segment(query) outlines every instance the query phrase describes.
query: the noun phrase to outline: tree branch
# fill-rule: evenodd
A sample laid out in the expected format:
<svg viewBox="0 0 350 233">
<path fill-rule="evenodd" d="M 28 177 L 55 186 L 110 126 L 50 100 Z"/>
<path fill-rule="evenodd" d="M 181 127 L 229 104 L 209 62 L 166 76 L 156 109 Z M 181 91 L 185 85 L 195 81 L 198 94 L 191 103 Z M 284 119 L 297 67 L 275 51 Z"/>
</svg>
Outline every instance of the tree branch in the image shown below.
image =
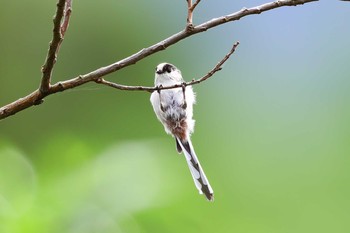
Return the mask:
<svg viewBox="0 0 350 233">
<path fill-rule="evenodd" d="M 71 0 L 59 0 L 57 4 L 57 8 L 56 13 L 53 20 L 54 25 L 53 32 L 53 39 L 51 40 L 47 56 L 44 64 L 42 67 L 42 73 L 43 73 L 39 90 L 44 94 L 48 92 L 50 88 L 50 85 L 53 68 L 56 62 L 58 52 L 68 26 L 71 13 Z M 40 104 L 40 99 L 38 99 L 38 100 Z M 61 24 L 62 20 L 64 22 Z"/>
<path fill-rule="evenodd" d="M 56 93 L 80 86 L 88 82 L 95 81 L 102 77 L 131 65 L 151 55 L 163 50 L 176 43 L 195 34 L 201 33 L 217 26 L 230 22 L 238 20 L 249 15 L 259 14 L 273 9 L 285 6 L 296 6 L 311 2 L 317 1 L 319 0 L 278 0 L 278 1 L 267 3 L 256 7 L 248 8 L 244 8 L 237 12 L 224 16 L 218 18 L 212 19 L 197 26 L 194 26 L 192 30 L 187 30 L 185 29 L 155 44 L 119 61 L 104 67 L 102 67 L 84 75 L 79 75 L 78 77 L 60 82 L 50 86 L 50 81 L 52 69 L 56 56 L 55 52 L 49 52 L 50 56 L 54 56 L 49 59 L 48 65 L 44 65 L 43 69 L 47 74 L 42 79 L 43 87 L 22 98 L 0 108 L 0 119 L 3 119 L 27 108 L 41 103 L 42 99 L 47 96 Z M 63 0 L 59 0 L 58 8 L 60 8 L 59 12 L 56 16 L 61 14 Z M 57 51 L 57 48 L 53 48 L 52 51 Z M 46 66 L 52 67 L 47 69 Z M 60 16 L 61 21 L 63 16 Z"/>
<path fill-rule="evenodd" d="M 145 91 L 150 92 L 168 89 L 178 88 L 184 86 L 188 86 L 198 84 L 205 81 L 206 80 L 213 76 L 214 74 L 222 69 L 222 65 L 226 62 L 235 51 L 237 47 L 239 44 L 239 42 L 235 42 L 237 43 L 234 43 L 231 49 L 220 62 L 204 76 L 196 80 L 192 79 L 194 80 L 187 82 L 169 86 L 154 87 L 134 86 L 130 86 L 118 84 L 108 81 L 102 78 L 95 80 L 96 83 L 106 85 L 120 90 L 137 91 Z"/>
</svg>

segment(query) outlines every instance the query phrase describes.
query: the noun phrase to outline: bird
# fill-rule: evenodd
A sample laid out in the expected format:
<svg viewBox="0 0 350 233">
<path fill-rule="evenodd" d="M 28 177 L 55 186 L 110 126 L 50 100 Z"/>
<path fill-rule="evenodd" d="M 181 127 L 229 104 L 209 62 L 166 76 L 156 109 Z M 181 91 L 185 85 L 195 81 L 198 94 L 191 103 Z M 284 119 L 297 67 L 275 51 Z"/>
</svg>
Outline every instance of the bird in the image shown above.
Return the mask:
<svg viewBox="0 0 350 233">
<path fill-rule="evenodd" d="M 212 201 L 214 200 L 214 192 L 200 164 L 192 144 L 190 137 L 194 130 L 195 121 L 193 118 L 193 104 L 195 104 L 195 94 L 191 86 L 186 85 L 180 70 L 172 64 L 168 63 L 161 63 L 156 67 L 155 74 L 155 85 L 158 89 L 152 92 L 150 99 L 153 109 L 158 119 L 163 125 L 166 133 L 171 135 L 175 139 L 176 147 L 178 153 L 183 153 L 186 159 L 190 171 L 196 187 L 200 194 L 204 194 L 207 200 Z M 170 89 L 161 89 L 162 87 L 171 86 L 174 85 L 179 85 L 179 87 Z"/>
</svg>

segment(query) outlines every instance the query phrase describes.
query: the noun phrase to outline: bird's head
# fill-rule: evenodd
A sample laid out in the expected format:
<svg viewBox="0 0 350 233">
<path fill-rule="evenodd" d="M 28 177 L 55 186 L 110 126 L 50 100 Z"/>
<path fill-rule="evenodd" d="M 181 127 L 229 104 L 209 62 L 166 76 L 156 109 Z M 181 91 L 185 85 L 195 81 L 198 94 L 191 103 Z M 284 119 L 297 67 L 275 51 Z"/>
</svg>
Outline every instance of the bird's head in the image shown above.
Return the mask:
<svg viewBox="0 0 350 233">
<path fill-rule="evenodd" d="M 169 63 L 161 63 L 156 67 L 155 74 L 155 84 L 158 85 L 163 85 L 163 86 L 167 84 L 171 85 L 172 84 L 178 83 L 183 81 L 182 74 L 181 76 L 181 71 L 175 66 Z"/>
</svg>

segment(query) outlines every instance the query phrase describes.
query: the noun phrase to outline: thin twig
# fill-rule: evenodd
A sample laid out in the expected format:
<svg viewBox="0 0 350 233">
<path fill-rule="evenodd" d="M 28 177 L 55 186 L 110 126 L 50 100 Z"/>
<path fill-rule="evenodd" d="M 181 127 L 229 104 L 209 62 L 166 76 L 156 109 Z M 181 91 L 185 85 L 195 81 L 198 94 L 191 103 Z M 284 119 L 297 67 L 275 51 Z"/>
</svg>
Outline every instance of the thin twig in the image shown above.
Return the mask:
<svg viewBox="0 0 350 233">
<path fill-rule="evenodd" d="M 61 25 L 61 33 L 62 39 L 63 39 L 67 30 L 69 25 L 69 21 L 71 16 L 72 8 L 72 0 L 66 0 L 66 3 L 64 13 L 64 17 L 63 21 Z"/>
<path fill-rule="evenodd" d="M 69 23 L 72 11 L 72 0 L 66 0 L 65 8 L 64 12 L 64 16 L 61 23 L 60 30 L 61 36 L 61 40 L 59 42 L 56 52 L 56 58 L 57 60 L 57 55 L 59 51 L 64 38 L 67 30 L 69 26 Z"/>
<path fill-rule="evenodd" d="M 229 53 L 225 55 L 225 57 L 209 72 L 204 76 L 197 80 L 193 80 L 186 85 L 191 85 L 198 84 L 208 79 L 216 73 L 216 72 L 221 70 L 222 69 L 222 65 L 226 62 L 235 51 L 239 44 L 239 41 L 238 41 L 234 43 Z"/>
<path fill-rule="evenodd" d="M 134 64 L 143 59 L 151 55 L 163 50 L 176 43 L 195 34 L 201 33 L 217 26 L 230 22 L 238 20 L 249 15 L 260 14 L 267 11 L 285 6 L 292 6 L 301 5 L 306 3 L 318 1 L 319 0 L 279 0 L 251 8 L 246 8 L 234 13 L 210 20 L 197 26 L 193 26 L 193 30 L 183 30 L 147 48 L 143 49 L 138 52 L 115 63 L 102 67 L 84 75 L 80 75 L 74 78 L 59 82 L 53 85 L 49 86 L 49 90 L 46 92 L 42 92 L 40 88 L 34 91 L 28 95 L 0 108 L 0 120 L 5 118 L 25 109 L 35 105 L 46 96 L 80 86 L 84 84 L 98 79 L 109 74 Z"/>
<path fill-rule="evenodd" d="M 54 24 L 53 33 L 53 37 L 50 43 L 49 50 L 44 64 L 42 67 L 42 73 L 43 73 L 40 86 L 40 91 L 43 95 L 49 91 L 51 80 L 53 68 L 55 64 L 57 59 L 57 55 L 65 33 L 68 27 L 70 17 L 71 13 L 71 0 L 64 0 L 59 0 L 57 4 L 57 8 L 56 13 L 53 20 Z M 61 24 L 62 20 L 64 22 Z"/>
<path fill-rule="evenodd" d="M 198 0 L 192 5 L 191 10 L 193 11 L 200 2 L 202 0 Z"/>
<path fill-rule="evenodd" d="M 106 85 L 120 90 L 137 91 L 145 91 L 150 92 L 162 90 L 167 89 L 179 88 L 180 87 L 198 84 L 208 79 L 213 76 L 216 72 L 221 70 L 222 69 L 222 65 L 226 62 L 235 51 L 237 47 L 239 44 L 238 40 L 232 47 L 230 51 L 225 56 L 217 65 L 204 76 L 196 80 L 194 80 L 187 82 L 169 86 L 154 87 L 136 86 L 130 86 L 118 84 L 108 81 L 102 78 L 95 80 L 96 83 Z"/>
</svg>

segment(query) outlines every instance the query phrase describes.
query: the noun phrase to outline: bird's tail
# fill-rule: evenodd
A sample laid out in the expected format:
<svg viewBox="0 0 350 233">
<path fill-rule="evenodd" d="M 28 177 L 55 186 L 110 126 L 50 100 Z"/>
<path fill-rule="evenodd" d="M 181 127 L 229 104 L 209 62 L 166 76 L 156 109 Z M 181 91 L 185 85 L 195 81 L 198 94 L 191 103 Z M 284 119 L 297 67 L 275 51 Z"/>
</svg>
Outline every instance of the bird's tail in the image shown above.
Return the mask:
<svg viewBox="0 0 350 233">
<path fill-rule="evenodd" d="M 194 150 L 191 142 L 189 138 L 187 141 L 182 141 L 177 138 L 176 137 L 177 145 L 178 146 L 180 146 L 185 156 L 192 176 L 197 189 L 198 189 L 200 194 L 204 194 L 209 201 L 213 201 L 214 199 L 213 190 L 210 185 L 208 180 L 199 162 Z"/>
</svg>

